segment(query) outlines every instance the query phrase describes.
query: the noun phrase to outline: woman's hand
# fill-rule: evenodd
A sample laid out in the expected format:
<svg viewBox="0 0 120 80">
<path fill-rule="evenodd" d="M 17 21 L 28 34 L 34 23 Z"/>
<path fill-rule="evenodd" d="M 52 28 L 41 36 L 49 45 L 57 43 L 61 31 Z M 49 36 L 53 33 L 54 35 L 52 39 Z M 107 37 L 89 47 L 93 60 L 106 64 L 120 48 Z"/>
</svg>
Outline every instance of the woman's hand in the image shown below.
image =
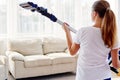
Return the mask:
<svg viewBox="0 0 120 80">
<path fill-rule="evenodd" d="M 71 30 L 67 27 L 70 26 L 68 24 L 64 22 L 62 26 L 65 32 L 67 32 Z"/>
</svg>

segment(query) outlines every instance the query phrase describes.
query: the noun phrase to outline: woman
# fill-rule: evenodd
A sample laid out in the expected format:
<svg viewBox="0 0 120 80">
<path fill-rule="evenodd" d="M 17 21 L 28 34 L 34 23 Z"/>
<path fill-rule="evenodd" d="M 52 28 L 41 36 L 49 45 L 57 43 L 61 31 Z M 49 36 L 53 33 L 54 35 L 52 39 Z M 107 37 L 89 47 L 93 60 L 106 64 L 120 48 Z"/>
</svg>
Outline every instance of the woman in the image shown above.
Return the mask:
<svg viewBox="0 0 120 80">
<path fill-rule="evenodd" d="M 108 2 L 104 0 L 99 0 L 95 2 L 92 7 L 92 20 L 94 21 L 94 25 L 91 26 L 93 27 L 89 27 L 81 28 L 77 33 L 74 41 L 73 42 L 71 37 L 70 30 L 66 27 L 68 26 L 67 23 L 65 23 L 63 24 L 64 32 L 65 30 L 68 45 L 68 49 L 69 49 L 71 55 L 75 55 L 78 51 L 79 49 L 79 54 L 78 58 L 77 67 L 76 80 L 111 80 L 111 75 L 110 68 L 107 61 L 109 51 L 110 52 L 111 52 L 112 59 L 112 63 L 113 67 L 117 69 L 120 68 L 120 64 L 118 56 L 118 51 L 119 47 L 117 39 L 117 32 L 116 21 L 115 16 L 113 12 L 110 8 L 110 6 Z"/>
</svg>

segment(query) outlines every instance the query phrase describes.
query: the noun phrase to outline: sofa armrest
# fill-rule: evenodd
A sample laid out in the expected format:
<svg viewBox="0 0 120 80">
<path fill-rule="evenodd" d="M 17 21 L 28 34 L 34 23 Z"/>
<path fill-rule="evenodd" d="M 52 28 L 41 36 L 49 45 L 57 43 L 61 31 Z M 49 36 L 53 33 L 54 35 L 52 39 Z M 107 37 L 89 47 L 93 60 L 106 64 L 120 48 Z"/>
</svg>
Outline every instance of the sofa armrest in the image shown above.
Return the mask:
<svg viewBox="0 0 120 80">
<path fill-rule="evenodd" d="M 5 65 L 6 64 L 6 60 L 7 58 L 6 57 L 1 55 L 0 58 L 0 65 Z"/>
<path fill-rule="evenodd" d="M 18 60 L 19 61 L 24 61 L 24 55 L 20 54 L 19 52 L 11 51 L 7 51 L 6 54 L 6 56 L 14 61 Z"/>
</svg>

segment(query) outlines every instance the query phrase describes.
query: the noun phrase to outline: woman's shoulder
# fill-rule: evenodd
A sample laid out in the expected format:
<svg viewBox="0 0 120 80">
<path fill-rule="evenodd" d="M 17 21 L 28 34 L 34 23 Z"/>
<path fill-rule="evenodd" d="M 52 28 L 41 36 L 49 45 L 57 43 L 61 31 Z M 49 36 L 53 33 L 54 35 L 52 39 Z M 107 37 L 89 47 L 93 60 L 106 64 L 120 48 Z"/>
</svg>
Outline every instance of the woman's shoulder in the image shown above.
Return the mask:
<svg viewBox="0 0 120 80">
<path fill-rule="evenodd" d="M 92 27 L 90 26 L 86 27 L 83 27 L 78 30 L 79 31 L 86 31 L 92 29 Z"/>
<path fill-rule="evenodd" d="M 87 27 L 83 27 L 79 29 L 77 33 L 80 34 L 84 34 L 82 35 L 86 34 L 99 33 L 100 31 L 100 29 L 92 27 L 93 26 L 89 26 Z"/>
</svg>

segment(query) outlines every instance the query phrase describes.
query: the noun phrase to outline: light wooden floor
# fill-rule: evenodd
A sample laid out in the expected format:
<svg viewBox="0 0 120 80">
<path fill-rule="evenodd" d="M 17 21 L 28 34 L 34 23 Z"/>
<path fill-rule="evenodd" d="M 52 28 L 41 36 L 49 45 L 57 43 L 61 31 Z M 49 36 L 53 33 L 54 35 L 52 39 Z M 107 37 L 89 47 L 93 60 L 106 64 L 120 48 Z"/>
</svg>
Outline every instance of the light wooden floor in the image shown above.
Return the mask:
<svg viewBox="0 0 120 80">
<path fill-rule="evenodd" d="M 18 79 L 21 80 L 75 80 L 75 73 L 65 73 L 61 74 L 58 74 L 54 75 L 44 76 L 32 78 L 22 79 Z M 120 76 L 115 76 L 117 75 L 113 73 L 112 72 L 113 76 L 112 80 L 120 80 Z M 10 75 L 9 74 L 9 79 L 7 80 L 16 80 Z"/>
</svg>

